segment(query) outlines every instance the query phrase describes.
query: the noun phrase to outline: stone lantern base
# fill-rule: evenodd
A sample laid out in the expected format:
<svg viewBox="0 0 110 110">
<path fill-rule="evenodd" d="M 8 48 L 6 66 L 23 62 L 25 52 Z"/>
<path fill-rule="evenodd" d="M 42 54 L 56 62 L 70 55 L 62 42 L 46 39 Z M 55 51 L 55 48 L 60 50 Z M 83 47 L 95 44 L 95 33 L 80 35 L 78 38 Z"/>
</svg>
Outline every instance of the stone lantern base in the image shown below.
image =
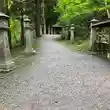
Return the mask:
<svg viewBox="0 0 110 110">
<path fill-rule="evenodd" d="M 31 27 L 30 23 L 30 19 L 26 16 L 24 20 L 25 31 L 26 43 L 25 53 L 29 55 L 37 53 L 36 52 L 36 50 L 35 52 L 32 46 L 33 33 L 33 29 Z"/>
<path fill-rule="evenodd" d="M 12 60 L 9 46 L 8 37 L 8 29 L 9 29 L 8 25 L 8 21 L 9 17 L 3 13 L 0 12 L 0 72 L 8 72 L 12 70 L 15 66 L 14 67 L 14 62 Z"/>
<path fill-rule="evenodd" d="M 37 53 L 36 52 L 33 48 L 31 51 L 26 48 L 25 50 L 25 54 L 29 55 L 33 55 Z"/>
<path fill-rule="evenodd" d="M 8 62 L 7 62 L 3 64 L 4 63 L 0 64 L 0 72 L 4 72 L 2 73 L 7 72 L 8 72 L 12 71 L 15 67 L 15 63 L 12 61 Z"/>
</svg>

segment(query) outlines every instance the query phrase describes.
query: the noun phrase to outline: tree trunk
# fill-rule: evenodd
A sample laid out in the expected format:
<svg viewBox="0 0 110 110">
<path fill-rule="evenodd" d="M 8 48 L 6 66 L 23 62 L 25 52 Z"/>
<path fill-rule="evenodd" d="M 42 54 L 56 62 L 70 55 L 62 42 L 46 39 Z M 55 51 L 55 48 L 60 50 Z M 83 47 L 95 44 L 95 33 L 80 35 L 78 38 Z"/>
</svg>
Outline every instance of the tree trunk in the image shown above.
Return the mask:
<svg viewBox="0 0 110 110">
<path fill-rule="evenodd" d="M 24 21 L 23 14 L 23 10 L 21 10 L 21 45 L 24 45 L 25 44 L 24 31 Z"/>
<path fill-rule="evenodd" d="M 40 37 L 40 0 L 35 0 L 36 13 L 35 16 L 35 27 L 36 33 L 36 37 Z"/>
<path fill-rule="evenodd" d="M 41 6 L 42 10 L 42 13 L 43 25 L 44 32 L 42 33 L 46 34 L 46 26 L 45 13 L 45 5 L 44 0 L 42 0 L 42 8 Z"/>
<path fill-rule="evenodd" d="M 11 50 L 12 48 L 12 40 L 11 31 L 9 27 L 8 34 L 9 46 Z M 10 13 L 8 9 L 7 11 L 7 15 L 10 16 Z M 8 20 L 8 26 L 10 27 L 10 20 Z"/>
</svg>

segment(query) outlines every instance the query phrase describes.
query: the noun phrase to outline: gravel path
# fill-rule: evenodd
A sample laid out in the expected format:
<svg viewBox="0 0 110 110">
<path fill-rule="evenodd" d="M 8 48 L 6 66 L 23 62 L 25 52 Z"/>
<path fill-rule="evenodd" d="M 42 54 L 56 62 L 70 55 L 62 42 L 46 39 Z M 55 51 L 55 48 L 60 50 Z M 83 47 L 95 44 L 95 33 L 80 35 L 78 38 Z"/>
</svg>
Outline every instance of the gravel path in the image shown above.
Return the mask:
<svg viewBox="0 0 110 110">
<path fill-rule="evenodd" d="M 44 36 L 40 41 L 40 48 L 35 57 L 34 55 L 34 60 L 29 64 L 28 65 L 15 70 L 12 73 L 3 75 L 4 74 L 0 74 L 0 103 L 6 105 L 8 109 L 9 110 L 110 110 L 110 62 L 108 62 L 94 56 L 76 52 L 73 52 L 59 44 L 53 40 L 52 40 L 51 36 Z"/>
</svg>

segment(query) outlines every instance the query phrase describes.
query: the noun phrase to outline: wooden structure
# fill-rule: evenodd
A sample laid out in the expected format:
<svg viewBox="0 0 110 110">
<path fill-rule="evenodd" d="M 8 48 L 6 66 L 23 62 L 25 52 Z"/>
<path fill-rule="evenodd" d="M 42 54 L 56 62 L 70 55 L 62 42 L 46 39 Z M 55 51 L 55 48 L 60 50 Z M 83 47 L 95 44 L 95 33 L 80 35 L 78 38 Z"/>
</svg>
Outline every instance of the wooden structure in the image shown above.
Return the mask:
<svg viewBox="0 0 110 110">
<path fill-rule="evenodd" d="M 94 51 L 98 53 L 96 54 L 107 57 L 110 53 L 110 19 L 109 19 L 105 21 L 95 22 L 97 23 L 92 23 L 91 27 L 92 31 L 92 33 L 91 33 L 93 38 L 92 39 L 92 51 Z"/>
<path fill-rule="evenodd" d="M 52 26 L 54 30 L 55 33 L 58 34 L 62 31 L 63 26 L 59 25 L 60 24 L 56 24 Z"/>
</svg>

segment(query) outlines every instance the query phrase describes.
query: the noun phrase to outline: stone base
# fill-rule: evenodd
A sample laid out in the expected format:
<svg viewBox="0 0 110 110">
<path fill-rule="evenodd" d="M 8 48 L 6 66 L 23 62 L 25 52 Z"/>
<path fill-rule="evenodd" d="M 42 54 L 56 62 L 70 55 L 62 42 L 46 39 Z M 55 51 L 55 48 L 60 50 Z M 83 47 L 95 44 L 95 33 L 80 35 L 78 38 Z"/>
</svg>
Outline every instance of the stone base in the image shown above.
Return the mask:
<svg viewBox="0 0 110 110">
<path fill-rule="evenodd" d="M 30 51 L 26 49 L 25 50 L 25 54 L 28 55 L 32 55 L 36 54 L 36 51 L 33 49 Z"/>
<path fill-rule="evenodd" d="M 9 62 L 5 64 L 0 64 L 0 74 L 1 72 L 6 73 L 12 71 L 15 67 L 15 63 L 12 61 Z"/>
</svg>

